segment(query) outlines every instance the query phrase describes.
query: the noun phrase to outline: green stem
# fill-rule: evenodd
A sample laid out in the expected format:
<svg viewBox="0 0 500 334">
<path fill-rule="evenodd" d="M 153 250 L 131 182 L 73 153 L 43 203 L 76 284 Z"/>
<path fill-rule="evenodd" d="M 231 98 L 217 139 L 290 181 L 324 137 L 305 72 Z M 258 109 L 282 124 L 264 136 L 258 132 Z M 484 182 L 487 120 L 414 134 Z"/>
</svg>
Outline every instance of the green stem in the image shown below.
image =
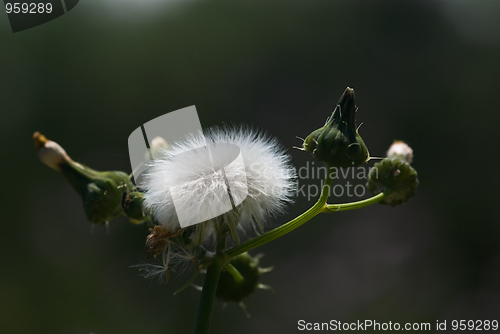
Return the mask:
<svg viewBox="0 0 500 334">
<path fill-rule="evenodd" d="M 210 322 L 212 310 L 218 283 L 224 261 L 217 256 L 214 256 L 212 263 L 208 267 L 201 295 L 194 327 L 192 334 L 207 334 L 209 331 Z"/>
<path fill-rule="evenodd" d="M 323 211 L 329 194 L 332 181 L 331 175 L 335 175 L 329 170 L 327 174 L 327 177 L 323 186 L 322 192 L 317 202 L 308 210 L 294 219 L 270 231 L 260 235 L 237 246 L 227 251 L 226 254 L 231 258 L 246 252 L 278 238 L 290 232 L 299 227 Z"/>
<path fill-rule="evenodd" d="M 370 198 L 363 200 L 355 202 L 340 204 L 327 204 L 322 212 L 330 213 L 332 212 L 345 211 L 352 210 L 368 206 L 379 202 L 385 198 L 388 194 L 388 191 L 385 191 Z"/>
</svg>

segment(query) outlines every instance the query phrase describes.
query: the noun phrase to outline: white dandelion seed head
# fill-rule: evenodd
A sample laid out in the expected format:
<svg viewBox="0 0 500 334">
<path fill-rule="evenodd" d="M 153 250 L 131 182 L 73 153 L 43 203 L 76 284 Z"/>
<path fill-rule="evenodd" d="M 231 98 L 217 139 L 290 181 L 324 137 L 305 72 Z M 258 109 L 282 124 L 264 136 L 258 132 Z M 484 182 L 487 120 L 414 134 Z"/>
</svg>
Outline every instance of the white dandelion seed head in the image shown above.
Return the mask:
<svg viewBox="0 0 500 334">
<path fill-rule="evenodd" d="M 140 186 L 145 189 L 145 207 L 161 225 L 173 232 L 180 228 L 179 215 L 191 225 L 206 221 L 201 227 L 209 234 L 213 231 L 213 224 L 207 224 L 212 217 L 230 224 L 237 224 L 238 229 L 243 230 L 254 229 L 256 224 L 260 226 L 269 216 L 273 216 L 282 212 L 286 203 L 291 201 L 291 196 L 295 187 L 295 172 L 290 163 L 290 158 L 276 140 L 268 137 L 259 132 L 243 128 L 224 128 L 211 128 L 204 134 L 194 135 L 183 141 L 172 144 L 159 159 L 154 159 L 145 174 L 144 183 Z M 231 196 L 233 208 L 228 200 Z M 238 154 L 240 160 L 234 158 Z"/>
</svg>

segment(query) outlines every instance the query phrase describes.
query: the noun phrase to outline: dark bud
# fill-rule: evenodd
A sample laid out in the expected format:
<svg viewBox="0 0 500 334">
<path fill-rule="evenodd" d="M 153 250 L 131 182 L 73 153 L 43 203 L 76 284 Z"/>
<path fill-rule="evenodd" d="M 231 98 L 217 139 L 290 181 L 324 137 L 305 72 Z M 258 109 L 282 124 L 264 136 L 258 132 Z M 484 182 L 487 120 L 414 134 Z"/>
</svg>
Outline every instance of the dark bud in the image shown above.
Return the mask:
<svg viewBox="0 0 500 334">
<path fill-rule="evenodd" d="M 355 104 L 355 100 L 354 89 L 347 87 L 332 114 L 327 120 L 325 125 L 313 132 L 304 140 L 303 147 L 304 150 L 312 153 L 317 160 L 326 162 L 331 167 L 345 167 L 358 166 L 365 162 L 369 159 L 369 153 L 367 148 L 359 134 L 356 127 L 355 116 L 358 109 Z"/>
</svg>

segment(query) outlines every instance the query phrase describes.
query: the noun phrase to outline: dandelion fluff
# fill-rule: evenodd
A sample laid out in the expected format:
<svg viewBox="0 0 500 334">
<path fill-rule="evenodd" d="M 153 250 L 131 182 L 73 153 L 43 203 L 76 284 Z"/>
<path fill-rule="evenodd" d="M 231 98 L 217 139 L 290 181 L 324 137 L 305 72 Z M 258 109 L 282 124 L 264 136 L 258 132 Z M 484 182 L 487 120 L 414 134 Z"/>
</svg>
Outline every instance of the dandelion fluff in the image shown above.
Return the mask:
<svg viewBox="0 0 500 334">
<path fill-rule="evenodd" d="M 259 229 L 269 216 L 273 216 L 282 212 L 286 203 L 291 201 L 291 196 L 295 186 L 295 173 L 290 163 L 290 158 L 276 140 L 268 137 L 259 132 L 243 128 L 217 128 L 209 129 L 205 134 L 193 135 L 185 140 L 172 144 L 168 150 L 163 150 L 160 157 L 153 160 L 145 176 L 145 180 L 141 187 L 145 188 L 145 207 L 162 226 L 171 232 L 180 229 L 178 214 L 182 210 L 183 219 L 193 222 L 200 217 L 200 211 L 203 217 L 211 217 L 203 223 L 195 225 L 198 230 L 203 230 L 203 239 L 213 232 L 214 222 L 222 221 L 231 230 L 234 225 L 240 230 L 254 229 L 256 223 Z M 235 156 L 228 147 L 238 147 L 243 163 L 229 163 Z M 232 197 L 233 202 L 240 203 L 233 208 L 227 198 Z M 171 194 L 175 194 L 175 202 Z"/>
</svg>

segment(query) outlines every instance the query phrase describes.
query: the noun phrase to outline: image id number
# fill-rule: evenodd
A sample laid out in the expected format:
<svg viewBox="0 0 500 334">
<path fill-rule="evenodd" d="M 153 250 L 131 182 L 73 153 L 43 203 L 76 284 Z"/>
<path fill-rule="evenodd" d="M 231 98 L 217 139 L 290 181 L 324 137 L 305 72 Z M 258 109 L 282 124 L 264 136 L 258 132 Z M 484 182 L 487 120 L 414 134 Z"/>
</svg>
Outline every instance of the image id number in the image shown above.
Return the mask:
<svg viewBox="0 0 500 334">
<path fill-rule="evenodd" d="M 34 14 L 51 13 L 53 8 L 51 3 L 6 3 L 5 7 L 7 14 L 14 13 L 14 14 L 21 13 Z"/>
</svg>

